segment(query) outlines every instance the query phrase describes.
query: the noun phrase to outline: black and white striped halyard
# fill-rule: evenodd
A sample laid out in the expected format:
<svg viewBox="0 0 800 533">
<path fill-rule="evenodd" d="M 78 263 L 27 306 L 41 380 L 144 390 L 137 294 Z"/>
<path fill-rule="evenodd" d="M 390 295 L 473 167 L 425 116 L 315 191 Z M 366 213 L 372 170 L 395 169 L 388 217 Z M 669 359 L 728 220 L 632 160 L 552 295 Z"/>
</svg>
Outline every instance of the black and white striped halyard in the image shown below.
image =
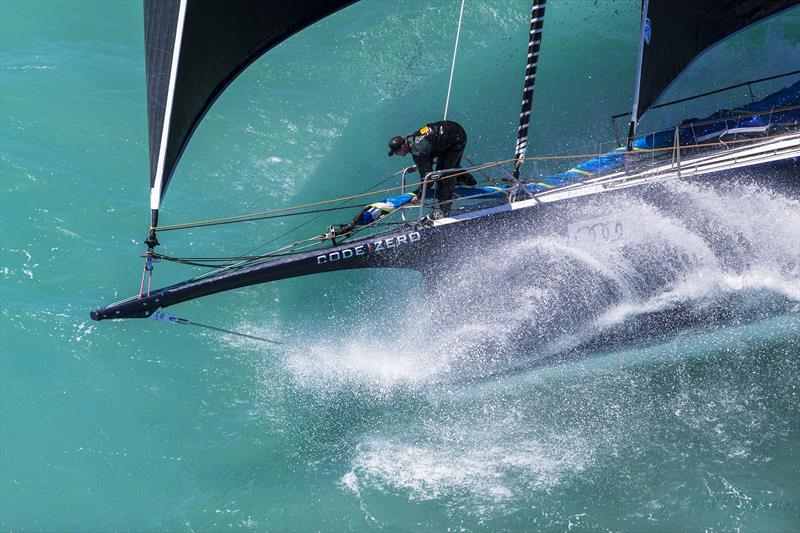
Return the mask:
<svg viewBox="0 0 800 533">
<path fill-rule="evenodd" d="M 528 133 L 534 90 L 534 86 L 538 63 L 545 8 L 546 0 L 533 0 L 531 15 L 530 36 L 524 83 L 523 95 L 515 154 L 515 162 L 514 178 L 518 179 L 520 167 L 524 160 L 528 142 Z"/>
</svg>

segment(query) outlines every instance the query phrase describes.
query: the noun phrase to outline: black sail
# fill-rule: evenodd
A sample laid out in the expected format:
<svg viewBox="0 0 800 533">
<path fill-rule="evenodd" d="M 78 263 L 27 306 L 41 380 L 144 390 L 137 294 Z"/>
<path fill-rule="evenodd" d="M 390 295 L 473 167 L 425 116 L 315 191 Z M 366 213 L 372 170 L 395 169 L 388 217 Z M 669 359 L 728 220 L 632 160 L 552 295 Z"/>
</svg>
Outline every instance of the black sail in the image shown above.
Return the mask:
<svg viewBox="0 0 800 533">
<path fill-rule="evenodd" d="M 647 7 L 644 37 L 645 42 L 641 68 L 640 88 L 638 102 L 632 120 L 637 121 L 689 64 L 701 53 L 727 37 L 765 18 L 798 4 L 800 0 L 650 0 L 644 3 Z"/>
<path fill-rule="evenodd" d="M 145 39 L 149 127 L 151 206 L 153 210 L 153 226 L 157 225 L 157 211 L 175 167 L 193 132 L 214 101 L 243 70 L 263 53 L 305 27 L 355 1 L 345 0 L 144 0 Z"/>
</svg>

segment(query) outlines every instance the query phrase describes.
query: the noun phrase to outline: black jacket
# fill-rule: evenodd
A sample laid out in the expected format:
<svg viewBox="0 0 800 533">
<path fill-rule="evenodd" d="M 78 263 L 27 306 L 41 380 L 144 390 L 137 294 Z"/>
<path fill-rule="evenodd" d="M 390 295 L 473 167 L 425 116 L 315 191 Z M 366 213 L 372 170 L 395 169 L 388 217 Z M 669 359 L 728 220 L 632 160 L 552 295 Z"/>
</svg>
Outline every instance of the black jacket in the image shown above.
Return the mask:
<svg viewBox="0 0 800 533">
<path fill-rule="evenodd" d="M 414 162 L 418 169 L 421 178 L 433 170 L 433 159 L 449 152 L 463 152 L 466 142 L 466 133 L 461 125 L 453 121 L 440 121 L 430 123 L 406 137 Z M 437 170 L 443 170 L 441 164 L 437 164 Z"/>
</svg>

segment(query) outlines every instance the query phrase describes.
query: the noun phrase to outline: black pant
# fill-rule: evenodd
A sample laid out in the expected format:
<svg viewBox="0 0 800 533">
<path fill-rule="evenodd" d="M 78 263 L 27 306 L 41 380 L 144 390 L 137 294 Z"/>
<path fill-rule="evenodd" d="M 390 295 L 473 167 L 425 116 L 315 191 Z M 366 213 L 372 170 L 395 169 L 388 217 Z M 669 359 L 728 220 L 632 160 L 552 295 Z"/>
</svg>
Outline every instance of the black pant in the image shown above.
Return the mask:
<svg viewBox="0 0 800 533">
<path fill-rule="evenodd" d="M 444 152 L 438 155 L 436 166 L 436 171 L 440 171 L 459 168 L 466 144 L 466 134 L 464 134 L 462 139 L 457 139 L 458 142 L 453 145 Z M 436 196 L 439 207 L 444 215 L 448 215 L 451 207 L 453 194 L 457 178 L 455 175 L 451 177 L 443 177 L 436 182 Z M 457 172 L 452 173 L 457 175 Z"/>
</svg>

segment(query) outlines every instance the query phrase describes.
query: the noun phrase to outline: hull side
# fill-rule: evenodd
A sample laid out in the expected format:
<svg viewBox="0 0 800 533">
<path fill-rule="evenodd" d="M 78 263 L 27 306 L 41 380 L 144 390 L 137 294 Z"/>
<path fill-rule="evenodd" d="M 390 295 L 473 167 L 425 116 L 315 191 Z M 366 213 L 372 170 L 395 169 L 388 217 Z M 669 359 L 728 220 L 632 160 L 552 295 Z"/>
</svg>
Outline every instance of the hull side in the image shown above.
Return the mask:
<svg viewBox="0 0 800 533">
<path fill-rule="evenodd" d="M 238 269 L 160 289 L 141 299 L 134 297 L 90 312 L 93 320 L 120 318 L 146 318 L 158 309 L 200 297 L 241 287 L 294 277 L 333 271 L 364 268 L 404 268 L 418 270 L 428 277 L 436 274 L 437 266 L 466 254 L 479 253 L 482 245 L 494 239 L 546 234 L 570 234 L 597 223 L 586 219 L 586 207 L 594 207 L 596 212 L 610 214 L 603 205 L 619 195 L 632 193 L 657 205 L 674 202 L 674 195 L 670 194 L 670 179 L 664 182 L 652 181 L 635 186 L 614 188 L 550 202 L 526 201 L 527 206 L 518 208 L 513 204 L 438 221 L 431 227 L 411 226 L 388 233 L 352 241 L 337 246 L 271 260 Z M 800 158 L 795 157 L 757 165 L 680 178 L 685 181 L 721 185 L 755 183 L 795 197 L 800 187 Z"/>
</svg>

